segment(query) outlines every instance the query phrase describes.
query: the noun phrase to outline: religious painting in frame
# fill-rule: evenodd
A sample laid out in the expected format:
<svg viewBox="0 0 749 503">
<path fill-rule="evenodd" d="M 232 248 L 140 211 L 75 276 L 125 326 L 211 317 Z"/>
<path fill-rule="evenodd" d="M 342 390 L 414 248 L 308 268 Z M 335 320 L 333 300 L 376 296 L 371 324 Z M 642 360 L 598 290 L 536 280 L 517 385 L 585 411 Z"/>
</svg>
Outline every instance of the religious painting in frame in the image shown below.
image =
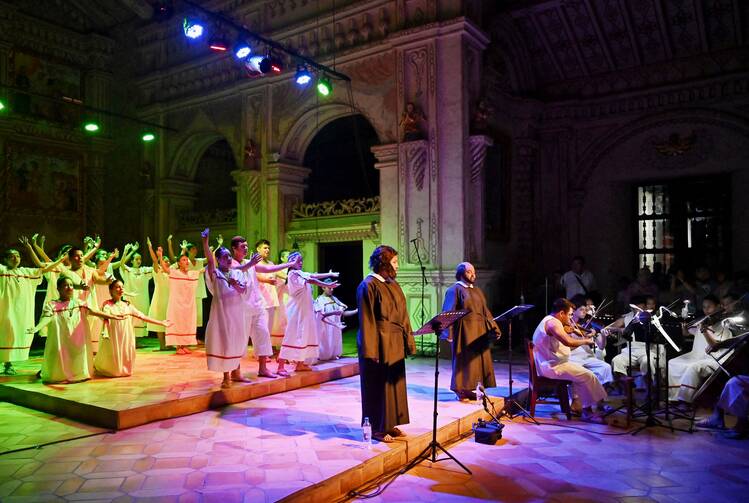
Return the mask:
<svg viewBox="0 0 749 503">
<path fill-rule="evenodd" d="M 55 122 L 69 124 L 77 124 L 80 120 L 80 107 L 63 102 L 64 99 L 72 103 L 79 102 L 82 98 L 82 77 L 80 69 L 66 64 L 62 64 L 24 51 L 14 50 L 9 53 L 9 83 L 15 89 L 11 94 L 11 107 L 14 112 L 24 115 L 31 115 Z"/>
<path fill-rule="evenodd" d="M 2 177 L 3 193 L 3 206 L 6 214 L 37 216 L 53 219 L 72 219 L 79 220 L 83 215 L 84 175 L 82 171 L 82 154 L 72 151 L 23 143 L 6 143 L 5 164 Z"/>
</svg>

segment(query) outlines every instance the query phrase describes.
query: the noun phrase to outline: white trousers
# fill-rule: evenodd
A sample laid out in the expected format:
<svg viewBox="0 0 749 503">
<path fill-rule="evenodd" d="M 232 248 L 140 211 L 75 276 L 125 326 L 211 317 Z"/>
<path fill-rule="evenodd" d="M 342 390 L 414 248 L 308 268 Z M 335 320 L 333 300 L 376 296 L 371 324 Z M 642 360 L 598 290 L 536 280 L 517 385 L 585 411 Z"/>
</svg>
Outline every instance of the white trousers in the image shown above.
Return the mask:
<svg viewBox="0 0 749 503">
<path fill-rule="evenodd" d="M 631 351 L 632 365 L 633 369 L 639 369 L 640 374 L 647 375 L 647 364 L 646 345 L 644 342 L 634 341 L 630 343 L 631 347 Z M 612 368 L 615 373 L 623 374 L 627 374 L 627 368 L 629 364 L 629 347 L 625 346 L 620 354 L 615 356 L 612 360 Z M 661 345 L 650 344 L 651 373 L 655 377 L 657 357 L 656 359 L 656 350 L 660 350 L 660 368 L 664 370 L 666 363 L 666 356 L 665 347 Z"/>
<path fill-rule="evenodd" d="M 574 397 L 579 398 L 583 408 L 591 407 L 607 397 L 606 392 L 596 376 L 593 372 L 576 363 L 568 361 L 551 365 L 550 362 L 543 362 L 537 367 L 540 375 L 547 378 L 568 380 L 572 382 L 572 392 Z"/>
<path fill-rule="evenodd" d="M 569 362 L 576 363 L 593 372 L 596 376 L 601 384 L 604 385 L 613 381 L 613 373 L 611 365 L 603 360 L 598 358 L 591 352 L 580 347 L 572 351 L 569 358 Z"/>
<path fill-rule="evenodd" d="M 680 380 L 679 387 L 674 389 L 676 399 L 689 403 L 693 403 L 695 394 L 709 376 L 715 372 L 719 367 L 716 361 L 709 357 L 689 364 L 684 370 Z M 672 395 L 671 392 L 673 388 L 669 388 L 669 399 Z"/>
<path fill-rule="evenodd" d="M 270 356 L 273 354 L 268 323 L 268 310 L 262 309 L 255 313 L 247 313 L 247 321 L 249 329 L 249 337 L 252 341 L 253 351 L 255 355 L 259 357 L 264 356 Z"/>
</svg>

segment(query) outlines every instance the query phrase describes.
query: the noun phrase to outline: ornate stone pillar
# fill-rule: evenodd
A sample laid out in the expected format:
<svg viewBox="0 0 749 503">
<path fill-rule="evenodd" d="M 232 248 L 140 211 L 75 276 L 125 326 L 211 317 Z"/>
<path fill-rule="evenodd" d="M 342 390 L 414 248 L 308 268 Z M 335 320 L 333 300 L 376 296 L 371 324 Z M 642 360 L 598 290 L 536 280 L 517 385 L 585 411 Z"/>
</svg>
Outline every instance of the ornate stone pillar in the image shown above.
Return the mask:
<svg viewBox="0 0 749 503">
<path fill-rule="evenodd" d="M 375 167 L 379 172 L 380 202 L 380 225 L 381 229 L 380 238 L 382 243 L 391 243 L 398 247 L 400 246 L 398 228 L 400 200 L 398 192 L 398 144 L 388 144 L 370 147 L 376 159 Z"/>
<path fill-rule="evenodd" d="M 166 237 L 177 230 L 180 224 L 180 214 L 184 212 L 193 210 L 199 185 L 193 182 L 186 181 L 183 179 L 167 178 L 160 180 L 159 186 L 159 193 L 158 201 L 159 207 L 157 213 L 159 219 L 157 227 L 159 238 L 153 239 L 164 239 L 163 245 L 166 245 Z"/>
<path fill-rule="evenodd" d="M 485 204 L 494 204 L 495 202 L 485 200 L 484 186 L 485 182 L 485 165 L 487 150 L 493 143 L 492 139 L 483 135 L 468 136 L 468 150 L 470 158 L 468 178 L 465 182 L 466 192 L 466 216 L 467 224 L 465 228 L 466 249 L 467 259 L 479 267 L 484 263 L 485 255 L 484 239 L 485 233 Z"/>
<path fill-rule="evenodd" d="M 105 235 L 104 222 L 104 189 L 105 191 L 104 176 L 105 170 L 103 164 L 103 158 L 99 155 L 93 155 L 89 157 L 89 163 L 86 167 L 86 214 L 85 229 L 86 235 Z"/>
<path fill-rule="evenodd" d="M 292 243 L 286 242 L 287 225 L 291 218 L 291 213 L 294 205 L 303 201 L 305 184 L 304 182 L 311 171 L 307 168 L 279 160 L 269 162 L 264 170 L 265 182 L 262 205 L 264 206 L 266 218 L 265 222 L 250 223 L 254 225 L 262 225 L 258 230 L 252 229 L 253 235 L 258 235 L 257 239 L 266 238 L 272 243 L 273 249 L 277 251 L 283 248 L 289 248 Z M 309 260 L 307 264 L 316 265 L 316 261 Z"/>
<path fill-rule="evenodd" d="M 84 78 L 84 84 L 86 100 L 86 104 L 92 107 L 106 110 L 110 108 L 110 92 L 112 80 L 112 74 L 106 71 L 95 69 L 86 71 Z M 94 114 L 96 119 L 103 129 L 106 137 L 112 137 L 111 121 L 110 117 L 98 114 Z"/>
<path fill-rule="evenodd" d="M 512 206 L 512 234 L 515 238 L 515 261 L 521 282 L 526 279 L 533 266 L 535 254 L 536 232 L 534 215 L 535 207 L 534 173 L 537 169 L 539 144 L 535 139 L 522 138 L 513 140 L 513 145 L 516 153 L 513 157 L 512 166 L 512 191 L 513 195 Z"/>
<path fill-rule="evenodd" d="M 257 225 L 261 220 L 262 196 L 262 185 L 261 172 L 256 170 L 237 170 L 230 172 L 236 183 L 234 190 L 237 195 L 237 230 L 239 234 L 249 238 L 251 231 L 260 232 Z M 251 228 L 253 223 L 255 223 L 255 229 Z"/>
</svg>

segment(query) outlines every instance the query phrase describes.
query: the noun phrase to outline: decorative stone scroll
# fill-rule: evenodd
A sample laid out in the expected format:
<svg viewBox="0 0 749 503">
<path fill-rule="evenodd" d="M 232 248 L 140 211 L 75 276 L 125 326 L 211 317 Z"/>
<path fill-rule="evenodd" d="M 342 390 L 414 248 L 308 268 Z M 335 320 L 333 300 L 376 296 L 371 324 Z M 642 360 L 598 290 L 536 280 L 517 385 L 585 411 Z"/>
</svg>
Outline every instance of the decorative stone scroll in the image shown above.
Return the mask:
<svg viewBox="0 0 749 503">
<path fill-rule="evenodd" d="M 317 203 L 304 203 L 298 204 L 293 207 L 292 214 L 292 219 L 321 217 L 372 214 L 378 214 L 380 211 L 380 200 L 379 196 L 369 198 L 349 199 L 342 200 L 328 201 Z"/>
<path fill-rule="evenodd" d="M 231 208 L 229 209 L 218 209 L 202 211 L 186 211 L 178 214 L 178 219 L 180 228 L 230 223 L 235 223 L 237 220 L 237 208 Z"/>
</svg>

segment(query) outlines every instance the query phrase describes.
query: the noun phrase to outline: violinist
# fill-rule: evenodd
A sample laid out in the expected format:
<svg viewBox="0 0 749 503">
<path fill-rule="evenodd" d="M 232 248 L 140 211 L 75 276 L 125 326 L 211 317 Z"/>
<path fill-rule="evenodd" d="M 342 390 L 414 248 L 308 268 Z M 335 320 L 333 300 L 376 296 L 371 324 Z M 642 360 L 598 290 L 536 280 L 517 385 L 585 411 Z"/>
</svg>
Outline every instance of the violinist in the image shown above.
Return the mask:
<svg viewBox="0 0 749 503">
<path fill-rule="evenodd" d="M 576 307 L 572 317 L 572 325 L 578 329 L 573 335 L 587 337 L 592 337 L 595 341 L 595 345 L 585 346 L 578 346 L 570 351 L 570 361 L 576 363 L 593 372 L 602 385 L 606 386 L 613 381 L 613 374 L 611 365 L 607 363 L 596 355 L 596 348 L 601 351 L 605 346 L 606 329 L 601 329 L 600 332 L 593 328 L 584 329 L 586 319 L 590 318 L 593 314 L 595 307 L 591 304 L 582 296 L 577 296 L 571 300 L 575 303 Z"/>
<path fill-rule="evenodd" d="M 706 328 L 711 325 L 712 317 L 718 313 L 720 309 L 717 297 L 709 295 L 703 299 L 702 310 L 706 317 L 704 321 L 690 326 L 683 324 L 682 329 L 685 336 L 690 335 L 695 338 L 690 352 L 672 359 L 668 364 L 669 381 L 668 386 L 669 400 L 676 401 L 680 399 L 686 402 L 691 402 L 691 397 L 696 390 L 692 384 L 683 383 L 684 376 L 692 365 L 705 361 L 714 360 L 706 352 L 708 345 Z"/>
<path fill-rule="evenodd" d="M 718 299 L 712 295 L 706 295 L 703 301 L 703 310 L 707 316 L 699 323 L 699 334 L 695 336 L 695 344 L 704 345 L 706 351 L 719 342 L 737 336 L 740 328 L 736 322 L 738 318 L 735 311 L 727 312 L 718 306 Z M 709 376 L 713 374 L 719 367 L 716 358 L 720 360 L 728 350 L 722 350 L 711 353 L 713 355 L 703 354 L 702 358 L 690 362 L 683 370 L 675 398 L 690 405 L 693 401 L 695 393 Z M 736 299 L 731 298 L 725 302 L 727 306 Z"/>
<path fill-rule="evenodd" d="M 540 376 L 555 379 L 568 380 L 572 382 L 572 388 L 573 400 L 579 401 L 582 411 L 582 420 L 590 422 L 602 423 L 603 419 L 594 413 L 593 406 L 602 406 L 602 402 L 608 395 L 594 373 L 577 363 L 570 361 L 570 350 L 580 346 L 593 344 L 594 339 L 583 335 L 579 336 L 573 336 L 567 333 L 565 326 L 571 326 L 575 305 L 566 299 L 557 299 L 553 304 L 552 312 L 541 320 L 533 335 L 533 343 L 535 347 L 534 355 L 537 371 Z"/>
<path fill-rule="evenodd" d="M 652 296 L 633 298 L 635 308 L 623 318 L 630 320 L 621 334 L 631 339 L 622 350 L 620 354 L 614 357 L 612 361 L 612 366 L 615 377 L 625 376 L 631 361 L 632 368 L 639 369 L 640 375 L 646 375 L 648 370 L 647 347 L 646 349 L 648 335 L 646 325 L 637 322 L 639 312 L 654 313 L 657 308 L 657 300 Z M 651 376 L 656 374 L 656 363 L 660 361 L 660 367 L 665 369 L 666 355 L 663 345 L 650 343 L 650 364 Z M 644 388 L 643 383 L 639 383 L 638 388 Z M 660 351 L 660 355 L 656 358 L 656 351 Z"/>
</svg>

